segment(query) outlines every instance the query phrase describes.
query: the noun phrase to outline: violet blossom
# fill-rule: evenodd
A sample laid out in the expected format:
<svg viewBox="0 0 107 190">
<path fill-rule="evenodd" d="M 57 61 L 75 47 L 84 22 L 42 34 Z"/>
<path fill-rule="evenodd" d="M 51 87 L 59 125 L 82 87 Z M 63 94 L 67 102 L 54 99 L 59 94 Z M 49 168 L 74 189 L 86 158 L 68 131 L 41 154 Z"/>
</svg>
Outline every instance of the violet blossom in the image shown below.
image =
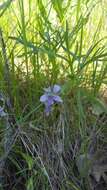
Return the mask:
<svg viewBox="0 0 107 190">
<path fill-rule="evenodd" d="M 56 103 L 62 103 L 63 101 L 59 95 L 60 91 L 61 91 L 61 87 L 60 86 L 55 84 L 54 86 L 50 87 L 44 89 L 44 93 L 40 98 L 40 102 L 42 102 L 45 106 L 45 112 L 48 117 L 49 114 L 52 110 L 52 105 Z"/>
</svg>

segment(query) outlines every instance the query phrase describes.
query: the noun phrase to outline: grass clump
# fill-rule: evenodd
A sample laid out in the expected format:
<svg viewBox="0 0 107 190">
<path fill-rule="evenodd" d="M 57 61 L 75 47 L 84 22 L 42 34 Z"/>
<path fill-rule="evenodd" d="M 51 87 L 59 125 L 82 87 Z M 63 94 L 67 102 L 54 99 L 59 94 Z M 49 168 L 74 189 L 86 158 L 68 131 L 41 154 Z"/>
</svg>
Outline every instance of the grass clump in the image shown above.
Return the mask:
<svg viewBox="0 0 107 190">
<path fill-rule="evenodd" d="M 78 1 L 46 0 L 26 0 L 28 1 L 21 0 L 17 1 L 7 0 L 0 3 L 0 64 L 0 130 L 0 181 L 1 189 L 8 190 L 24 189 L 27 190 L 81 190 L 107 189 L 107 156 L 106 152 L 107 148 L 107 141 L 106 137 L 107 133 L 107 94 L 106 90 L 107 78 L 107 52 L 106 21 L 106 2 L 77 0 Z M 60 94 L 54 90 L 55 86 L 60 87 Z M 46 99 L 40 99 L 41 96 Z M 48 114 L 45 113 L 48 108 Z"/>
</svg>

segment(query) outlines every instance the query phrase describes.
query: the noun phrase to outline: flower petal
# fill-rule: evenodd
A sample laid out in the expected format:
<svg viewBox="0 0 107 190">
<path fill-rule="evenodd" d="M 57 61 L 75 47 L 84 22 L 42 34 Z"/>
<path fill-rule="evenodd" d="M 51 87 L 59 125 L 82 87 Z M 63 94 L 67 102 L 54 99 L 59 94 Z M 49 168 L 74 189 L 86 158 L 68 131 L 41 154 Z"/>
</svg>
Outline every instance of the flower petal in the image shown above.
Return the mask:
<svg viewBox="0 0 107 190">
<path fill-rule="evenodd" d="M 63 101 L 60 96 L 56 96 L 58 95 L 54 96 L 54 101 L 60 103 L 64 102 Z"/>
<path fill-rule="evenodd" d="M 55 94 L 59 92 L 60 92 L 61 88 L 60 86 L 55 84 L 53 87 L 53 93 L 55 93 Z"/>
<path fill-rule="evenodd" d="M 52 109 L 51 106 L 45 105 L 45 112 L 46 116 L 50 116 L 49 115 Z"/>
<path fill-rule="evenodd" d="M 45 94 L 40 97 L 40 102 L 44 103 L 48 100 L 48 96 Z"/>
<path fill-rule="evenodd" d="M 54 105 L 54 97 L 52 96 L 48 96 L 47 103 L 48 106 L 52 105 L 53 103 Z"/>
</svg>

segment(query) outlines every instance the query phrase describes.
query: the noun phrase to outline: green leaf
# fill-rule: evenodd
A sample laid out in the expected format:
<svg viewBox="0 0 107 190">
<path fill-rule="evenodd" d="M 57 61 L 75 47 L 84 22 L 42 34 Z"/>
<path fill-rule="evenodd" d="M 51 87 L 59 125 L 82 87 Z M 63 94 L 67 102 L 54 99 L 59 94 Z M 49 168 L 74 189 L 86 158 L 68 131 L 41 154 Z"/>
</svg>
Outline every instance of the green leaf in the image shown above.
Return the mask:
<svg viewBox="0 0 107 190">
<path fill-rule="evenodd" d="M 28 165 L 29 170 L 32 170 L 34 162 L 33 158 L 29 155 L 24 153 L 21 153 L 21 154 L 26 161 Z"/>
<path fill-rule="evenodd" d="M 107 113 L 107 107 L 105 103 L 99 99 L 97 98 L 93 98 L 93 100 L 92 107 L 93 107 L 92 111 L 95 115 L 99 115 L 103 113 Z"/>
<path fill-rule="evenodd" d="M 55 10 L 60 20 L 60 22 L 62 22 L 64 17 L 64 11 L 62 7 L 63 0 L 52 0 L 53 7 Z"/>
<path fill-rule="evenodd" d="M 0 11 L 2 10 L 1 14 L 0 12 L 0 18 L 1 17 L 10 5 L 13 0 L 7 0 L 7 1 L 1 4 L 0 7 Z"/>
<path fill-rule="evenodd" d="M 27 182 L 27 190 L 34 190 L 33 180 L 33 176 L 29 178 Z"/>
</svg>

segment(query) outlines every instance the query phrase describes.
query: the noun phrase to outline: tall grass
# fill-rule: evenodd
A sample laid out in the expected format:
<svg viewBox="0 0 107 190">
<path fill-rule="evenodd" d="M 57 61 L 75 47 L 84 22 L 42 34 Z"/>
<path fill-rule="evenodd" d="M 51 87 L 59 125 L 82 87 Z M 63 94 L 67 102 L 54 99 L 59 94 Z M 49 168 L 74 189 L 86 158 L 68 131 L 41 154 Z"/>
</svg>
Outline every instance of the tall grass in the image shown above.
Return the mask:
<svg viewBox="0 0 107 190">
<path fill-rule="evenodd" d="M 91 189 L 89 176 L 91 168 L 90 163 L 93 159 L 95 164 L 93 157 L 92 149 L 97 149 L 92 146 L 93 142 L 97 145 L 97 140 L 104 144 L 106 140 L 105 134 L 107 133 L 106 126 L 106 122 L 100 119 L 100 114 L 107 113 L 107 109 L 106 105 L 100 98 L 102 89 L 107 83 L 107 50 L 106 21 L 106 8 L 107 6 L 105 1 L 79 0 L 74 1 L 68 0 L 21 0 L 17 1 L 8 0 L 0 3 L 0 91 L 4 96 L 6 102 L 8 97 L 10 101 L 10 107 L 6 105 L 8 116 L 6 119 L 1 119 L 1 135 L 3 131 L 4 137 L 1 136 L 1 155 L 5 155 L 2 174 L 4 178 L 0 178 L 3 189 L 21 189 L 34 190 L 39 189 L 46 190 L 50 189 L 55 190 L 59 189 L 64 190 L 80 190 Z M 44 88 L 56 84 L 60 84 L 62 89 L 63 106 L 55 107 L 52 115 L 47 118 L 44 114 L 44 109 L 39 100 Z M 8 155 L 3 146 L 3 139 L 7 139 L 11 142 Z M 8 134 L 8 129 L 5 128 L 6 125 L 13 130 Z M 15 180 L 11 172 L 11 168 L 15 176 Z M 91 157 L 91 159 L 87 158 L 87 155 Z M 83 168 L 80 166 L 84 163 Z M 104 136 L 104 141 L 101 137 Z"/>
</svg>

